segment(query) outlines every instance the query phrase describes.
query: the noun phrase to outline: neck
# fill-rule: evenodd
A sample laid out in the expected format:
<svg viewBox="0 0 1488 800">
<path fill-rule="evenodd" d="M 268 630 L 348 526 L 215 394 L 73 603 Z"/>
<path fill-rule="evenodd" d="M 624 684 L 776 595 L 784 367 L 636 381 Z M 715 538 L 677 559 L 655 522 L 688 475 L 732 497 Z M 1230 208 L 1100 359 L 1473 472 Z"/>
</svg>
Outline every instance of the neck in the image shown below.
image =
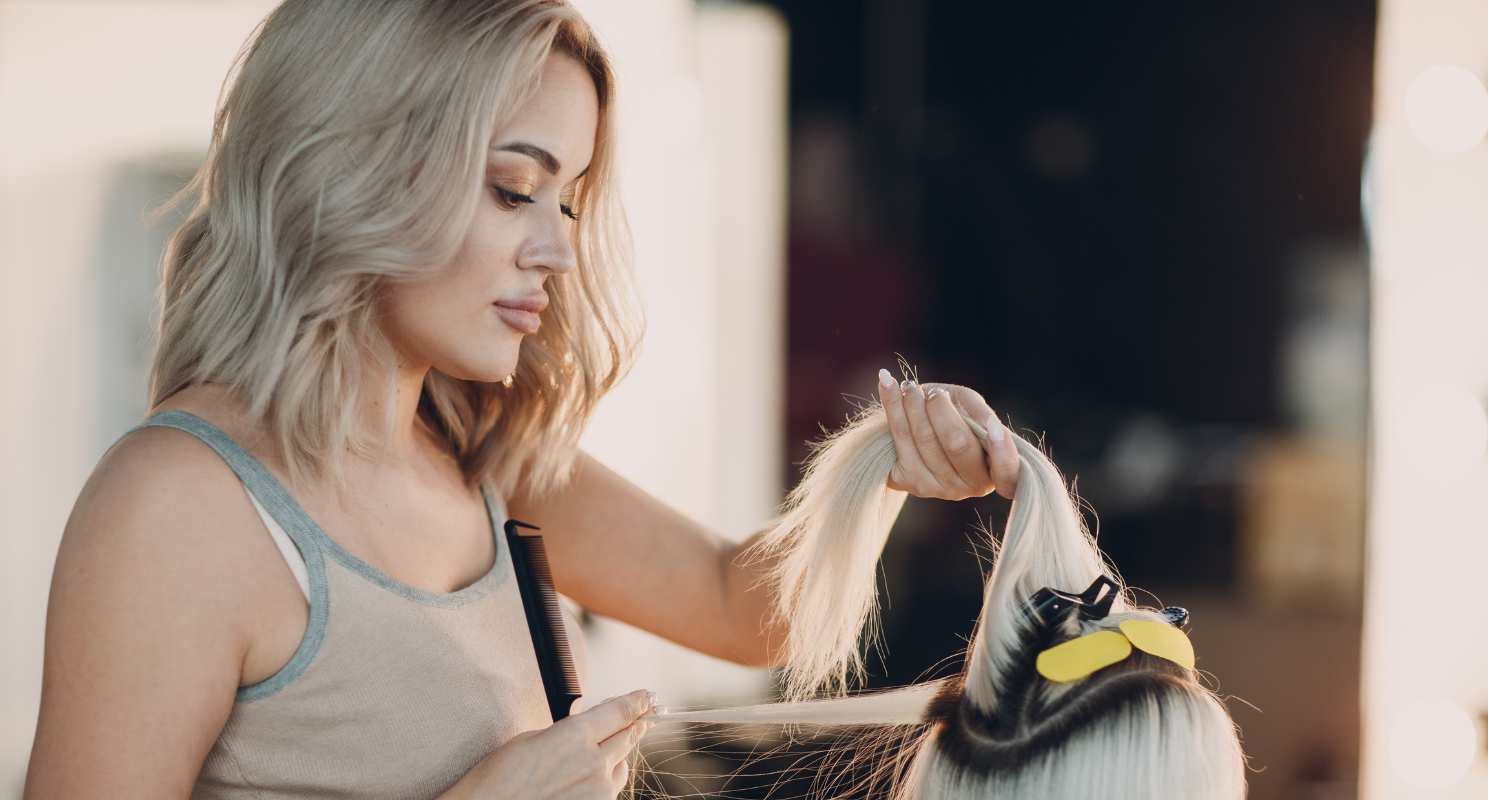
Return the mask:
<svg viewBox="0 0 1488 800">
<path fill-rule="evenodd" d="M 418 416 L 418 407 L 424 381 L 429 370 L 429 365 L 405 363 L 400 359 L 393 369 L 391 396 L 385 395 L 382 388 L 388 385 L 388 371 L 368 364 L 366 388 L 358 413 L 358 425 L 374 449 L 376 462 L 383 463 L 410 464 L 425 456 L 431 433 Z"/>
</svg>

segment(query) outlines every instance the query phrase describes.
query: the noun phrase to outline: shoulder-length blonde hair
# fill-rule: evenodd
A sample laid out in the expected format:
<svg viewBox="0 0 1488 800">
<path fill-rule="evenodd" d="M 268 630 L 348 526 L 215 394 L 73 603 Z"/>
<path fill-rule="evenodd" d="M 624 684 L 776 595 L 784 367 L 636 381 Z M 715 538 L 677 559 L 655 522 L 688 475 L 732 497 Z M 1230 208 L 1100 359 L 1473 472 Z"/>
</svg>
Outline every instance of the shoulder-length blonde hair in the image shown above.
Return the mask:
<svg viewBox="0 0 1488 800">
<path fill-rule="evenodd" d="M 537 86 L 543 63 L 552 52 L 567 53 L 589 69 L 599 97 L 599 125 L 591 164 L 575 198 L 582 212 L 573 232 L 579 268 L 549 281 L 550 302 L 541 331 L 524 339 L 511 385 L 458 380 L 431 370 L 422 388 L 418 415 L 449 442 L 471 487 L 485 479 L 505 497 L 522 490 L 539 495 L 566 482 L 584 424 L 599 399 L 630 370 L 646 325 L 631 272 L 629 231 L 614 188 L 613 77 L 608 58 L 579 12 L 560 0 L 361 0 L 355 3 L 286 0 L 262 21 L 229 70 L 205 163 L 161 211 L 194 197 L 194 209 L 170 237 L 163 257 L 160 325 L 149 378 L 152 406 L 195 382 L 225 383 L 245 401 L 283 459 L 292 481 L 329 474 L 340 481 L 342 451 L 369 453 L 370 441 L 354 419 L 361 399 L 376 391 L 391 400 L 393 380 L 375 386 L 361 368 L 369 355 L 391 366 L 392 350 L 376 324 L 378 289 L 389 281 L 418 280 L 454 259 L 481 195 L 489 140 Z"/>
</svg>

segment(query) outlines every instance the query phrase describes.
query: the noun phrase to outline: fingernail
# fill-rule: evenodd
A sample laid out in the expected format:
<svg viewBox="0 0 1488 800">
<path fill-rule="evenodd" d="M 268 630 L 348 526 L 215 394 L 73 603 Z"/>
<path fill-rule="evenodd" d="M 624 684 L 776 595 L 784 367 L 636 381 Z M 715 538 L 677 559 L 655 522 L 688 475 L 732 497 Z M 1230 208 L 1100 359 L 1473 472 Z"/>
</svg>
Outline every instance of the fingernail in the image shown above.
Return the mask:
<svg viewBox="0 0 1488 800">
<path fill-rule="evenodd" d="M 993 420 L 989 427 L 989 437 L 992 442 L 999 443 L 1004 439 L 1005 433 L 1004 427 L 999 421 Z"/>
<path fill-rule="evenodd" d="M 885 369 L 881 368 L 878 372 L 878 376 L 880 385 L 885 390 L 893 388 L 895 383 L 890 373 Z"/>
<path fill-rule="evenodd" d="M 939 387 L 932 387 L 927 394 L 927 399 L 933 398 L 945 391 Z"/>
<path fill-rule="evenodd" d="M 655 692 L 647 690 L 647 696 L 649 703 L 649 707 L 652 708 L 656 707 L 659 703 L 659 699 Z"/>
</svg>

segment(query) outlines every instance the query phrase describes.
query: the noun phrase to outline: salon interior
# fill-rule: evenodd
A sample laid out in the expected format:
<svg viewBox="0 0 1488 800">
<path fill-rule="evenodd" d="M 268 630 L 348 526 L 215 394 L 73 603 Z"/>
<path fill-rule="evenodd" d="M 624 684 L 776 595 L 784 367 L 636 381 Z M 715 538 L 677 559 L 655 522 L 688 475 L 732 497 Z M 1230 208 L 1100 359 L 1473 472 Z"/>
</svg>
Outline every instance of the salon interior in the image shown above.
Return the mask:
<svg viewBox="0 0 1488 800">
<path fill-rule="evenodd" d="M 712 529 L 742 538 L 760 527 L 800 478 L 809 443 L 874 398 L 877 369 L 974 388 L 1024 438 L 1039 439 L 1077 491 L 1102 549 L 1144 599 L 1187 608 L 1198 664 L 1242 731 L 1253 800 L 1463 800 L 1488 795 L 1488 413 L 1488 5 L 1477 0 L 1297 0 L 1293 2 L 970 4 L 948 0 L 575 0 L 611 51 L 619 78 L 620 172 L 649 323 L 641 360 L 595 412 L 582 446 L 630 479 Z M 0 1 L 0 235 L 7 425 L 0 426 L 0 798 L 19 798 L 38 708 L 49 575 L 71 503 L 104 448 L 142 417 L 160 254 L 173 219 L 145 219 L 202 162 L 221 75 L 271 1 Z M 868 657 L 867 689 L 955 674 L 979 609 L 986 562 L 970 533 L 1006 524 L 1010 501 L 993 495 L 956 502 L 909 498 L 881 558 L 882 648 Z M 675 797 L 803 797 L 838 746 L 750 730 L 668 738 L 645 752 L 655 789 Z M 648 686 L 675 705 L 764 702 L 776 688 L 772 673 L 703 656 L 570 604 L 585 632 L 596 697 Z"/>
</svg>

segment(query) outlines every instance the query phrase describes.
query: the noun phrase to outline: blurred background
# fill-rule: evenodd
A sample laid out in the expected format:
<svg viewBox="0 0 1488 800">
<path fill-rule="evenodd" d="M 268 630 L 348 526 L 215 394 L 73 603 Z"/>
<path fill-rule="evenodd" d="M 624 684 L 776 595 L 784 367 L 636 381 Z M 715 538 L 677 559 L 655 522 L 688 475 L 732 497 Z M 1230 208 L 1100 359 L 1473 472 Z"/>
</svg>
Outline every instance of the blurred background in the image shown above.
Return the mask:
<svg viewBox="0 0 1488 800">
<path fill-rule="evenodd" d="M 585 448 L 676 508 L 740 540 L 760 527 L 798 478 L 807 443 L 873 398 L 877 368 L 974 387 L 1024 436 L 1040 436 L 1087 503 L 1101 545 L 1132 585 L 1191 610 L 1196 651 L 1245 735 L 1253 798 L 1479 798 L 1488 796 L 1488 608 L 1481 598 L 1487 561 L 1488 431 L 1488 145 L 1488 8 L 1476 0 L 1296 0 L 1292 2 L 991 4 L 890 0 L 576 0 L 614 55 L 620 82 L 621 170 L 650 324 L 641 362 L 593 418 Z M 234 55 L 273 1 L 0 2 L 0 245 L 5 421 L 0 434 L 0 798 L 18 796 L 36 720 L 47 590 L 58 539 L 77 493 L 102 452 L 141 417 L 160 251 L 174 219 L 148 224 L 143 215 L 186 181 L 203 156 L 219 87 Z M 909 499 L 883 558 L 885 654 L 869 659 L 875 687 L 952 673 L 980 606 L 981 568 L 968 543 L 973 525 L 1002 529 L 1009 505 L 995 496 L 959 503 Z M 771 692 L 769 673 L 724 664 L 574 608 L 586 620 L 592 696 L 651 686 L 670 704 L 750 702 Z M 763 798 L 779 764 L 711 755 L 702 744 L 667 770 L 691 775 L 688 791 Z"/>
</svg>

